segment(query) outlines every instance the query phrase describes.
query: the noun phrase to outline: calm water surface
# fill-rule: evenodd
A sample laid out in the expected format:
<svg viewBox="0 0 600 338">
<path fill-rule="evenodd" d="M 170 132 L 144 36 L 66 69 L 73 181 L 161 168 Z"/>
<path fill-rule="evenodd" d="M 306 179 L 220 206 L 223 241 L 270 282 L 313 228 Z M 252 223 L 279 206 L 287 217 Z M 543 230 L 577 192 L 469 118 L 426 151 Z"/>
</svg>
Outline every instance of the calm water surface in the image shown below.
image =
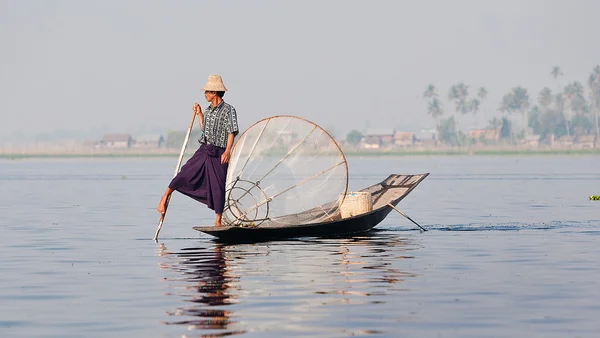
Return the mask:
<svg viewBox="0 0 600 338">
<path fill-rule="evenodd" d="M 600 333 L 600 202 L 587 200 L 589 195 L 600 194 L 600 156 L 478 157 L 453 157 L 350 158 L 350 189 L 356 190 L 379 181 L 391 173 L 432 173 L 399 205 L 402 210 L 431 231 L 421 233 L 401 215 L 391 214 L 372 232 L 346 239 L 301 239 L 246 245 L 221 245 L 190 227 L 213 222 L 211 211 L 181 195 L 174 194 L 158 244 L 151 240 L 157 225 L 156 206 L 171 176 L 177 158 L 153 159 L 43 160 L 0 161 L 0 227 L 5 241 L 0 248 L 0 337 L 215 337 L 233 335 L 248 337 L 342 337 L 353 336 L 398 337 L 599 337 Z"/>
</svg>

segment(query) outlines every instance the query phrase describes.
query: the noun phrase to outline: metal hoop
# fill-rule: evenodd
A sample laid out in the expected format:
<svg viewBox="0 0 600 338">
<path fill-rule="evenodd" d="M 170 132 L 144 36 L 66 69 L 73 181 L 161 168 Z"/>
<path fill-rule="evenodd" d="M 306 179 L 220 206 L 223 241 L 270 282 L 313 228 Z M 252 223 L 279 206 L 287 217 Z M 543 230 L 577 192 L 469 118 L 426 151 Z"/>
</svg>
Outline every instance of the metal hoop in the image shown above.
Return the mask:
<svg viewBox="0 0 600 338">
<path fill-rule="evenodd" d="M 226 193 L 227 199 L 227 205 L 224 211 L 229 211 L 230 214 L 236 218 L 230 223 L 236 226 L 250 226 L 255 227 L 270 219 L 269 216 L 270 209 L 269 208 L 270 200 L 264 190 L 260 187 L 258 182 L 254 182 L 237 178 L 228 189 Z M 248 212 L 239 214 L 234 212 L 233 210 L 237 210 L 241 212 L 240 208 L 238 206 L 241 198 L 249 195 L 257 203 L 260 201 L 259 196 L 256 196 L 250 191 L 257 188 L 262 196 L 262 197 L 268 201 L 264 204 L 265 208 L 264 217 L 260 218 L 259 212 L 261 208 L 254 209 L 254 214 L 252 218 L 248 218 Z M 244 192 L 241 197 L 237 199 L 232 198 L 231 192 L 235 190 L 240 190 Z M 251 187 L 247 188 L 240 186 L 240 182 L 250 183 Z"/>
</svg>

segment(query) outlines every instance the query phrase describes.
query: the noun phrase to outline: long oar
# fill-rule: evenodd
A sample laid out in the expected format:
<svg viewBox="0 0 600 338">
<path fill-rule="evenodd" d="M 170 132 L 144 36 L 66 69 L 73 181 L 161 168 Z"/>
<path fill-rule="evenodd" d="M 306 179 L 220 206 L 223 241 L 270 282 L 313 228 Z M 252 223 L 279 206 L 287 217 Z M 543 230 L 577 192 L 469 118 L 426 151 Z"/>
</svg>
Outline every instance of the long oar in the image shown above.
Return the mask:
<svg viewBox="0 0 600 338">
<path fill-rule="evenodd" d="M 175 171 L 174 176 L 176 176 L 179 172 L 184 155 L 191 133 L 196 116 L 196 112 L 194 111 L 187 131 L 178 161 Z M 170 200 L 170 194 L 165 203 L 165 208 L 164 212 L 160 217 L 157 229 L 154 237 L 154 241 L 157 241 L 159 233 L 162 227 L 162 226 Z"/>
<path fill-rule="evenodd" d="M 388 203 L 388 207 L 389 206 L 405 217 L 413 223 L 417 225 L 418 227 L 424 231 L 428 231 L 426 229 L 421 226 L 404 213 L 398 209 L 393 205 L 390 203 Z"/>
</svg>

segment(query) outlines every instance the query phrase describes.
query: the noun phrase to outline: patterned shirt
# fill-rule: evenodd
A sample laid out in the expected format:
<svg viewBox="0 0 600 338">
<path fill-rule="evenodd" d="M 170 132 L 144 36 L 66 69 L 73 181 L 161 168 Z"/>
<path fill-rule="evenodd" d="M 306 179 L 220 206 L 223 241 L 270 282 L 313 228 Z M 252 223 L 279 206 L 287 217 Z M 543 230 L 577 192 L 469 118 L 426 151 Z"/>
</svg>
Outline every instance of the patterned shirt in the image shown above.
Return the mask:
<svg viewBox="0 0 600 338">
<path fill-rule="evenodd" d="M 222 101 L 214 108 L 212 108 L 212 104 L 204 110 L 202 123 L 203 127 L 203 135 L 199 142 L 203 143 L 208 143 L 222 148 L 226 148 L 228 135 L 232 133 L 236 136 L 239 131 L 236 111 L 234 107 Z"/>
</svg>

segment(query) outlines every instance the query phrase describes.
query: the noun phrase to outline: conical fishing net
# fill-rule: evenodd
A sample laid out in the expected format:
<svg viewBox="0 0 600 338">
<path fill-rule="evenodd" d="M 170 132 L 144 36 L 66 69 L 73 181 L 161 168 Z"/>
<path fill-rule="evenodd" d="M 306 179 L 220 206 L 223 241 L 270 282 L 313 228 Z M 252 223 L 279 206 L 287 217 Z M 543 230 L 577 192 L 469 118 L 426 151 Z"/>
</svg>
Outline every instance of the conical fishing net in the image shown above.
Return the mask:
<svg viewBox="0 0 600 338">
<path fill-rule="evenodd" d="M 348 172 L 345 156 L 337 144 L 327 132 L 312 122 L 293 116 L 276 116 L 259 121 L 244 132 L 234 145 L 227 176 L 227 188 L 225 208 L 223 218 L 227 224 L 245 226 L 303 224 L 322 222 L 339 218 L 340 197 L 345 196 L 348 182 Z"/>
</svg>

